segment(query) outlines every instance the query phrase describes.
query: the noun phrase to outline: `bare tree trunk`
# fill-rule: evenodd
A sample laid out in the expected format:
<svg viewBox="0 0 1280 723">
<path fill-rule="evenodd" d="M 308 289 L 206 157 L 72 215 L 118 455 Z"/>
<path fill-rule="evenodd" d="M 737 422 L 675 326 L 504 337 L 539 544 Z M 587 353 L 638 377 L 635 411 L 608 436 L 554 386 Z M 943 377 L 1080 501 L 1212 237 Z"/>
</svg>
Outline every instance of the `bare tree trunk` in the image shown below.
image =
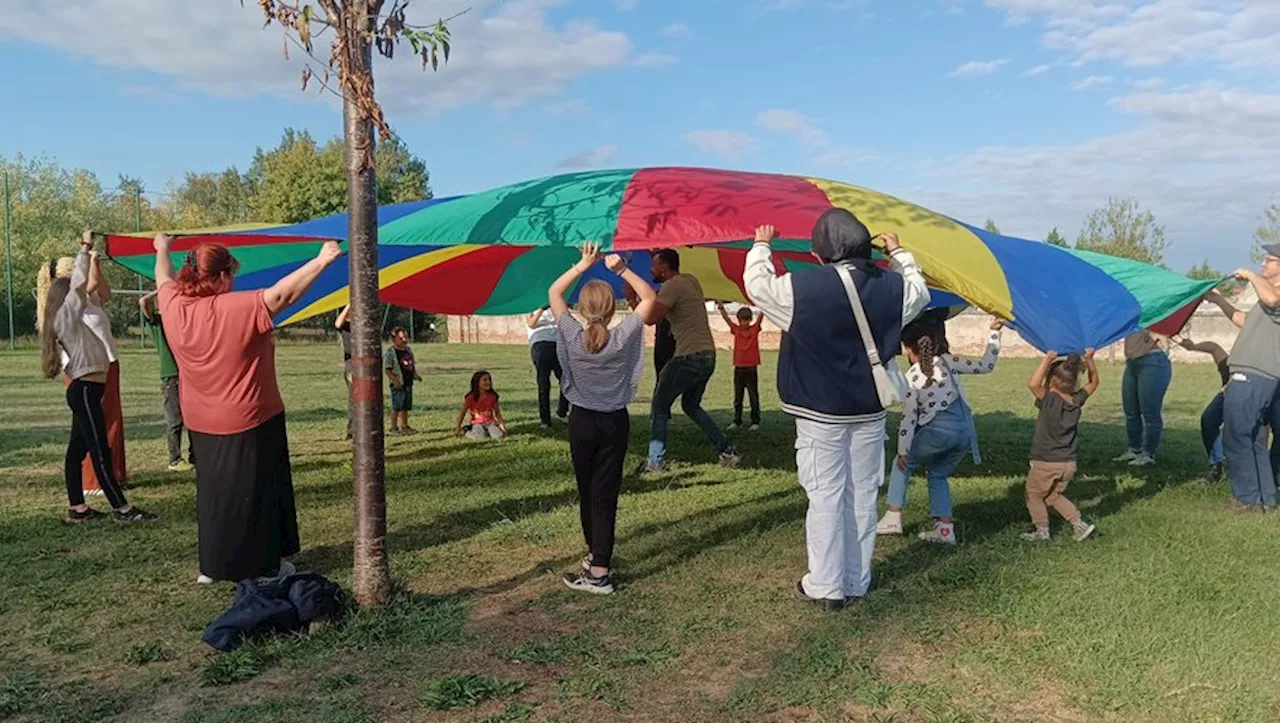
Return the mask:
<svg viewBox="0 0 1280 723">
<path fill-rule="evenodd" d="M 363 607 L 386 604 L 391 588 L 386 546 L 386 503 L 384 481 L 384 442 L 379 307 L 376 180 L 372 159 L 374 141 L 372 123 L 363 117 L 349 93 L 343 107 L 349 205 L 348 248 L 351 307 L 350 317 L 353 348 L 353 380 L 351 388 L 353 407 L 355 522 L 354 545 L 354 593 L 357 604 Z M 363 75 L 372 84 L 372 71 L 368 0 L 350 0 L 343 14 L 350 58 L 350 73 Z"/>
</svg>

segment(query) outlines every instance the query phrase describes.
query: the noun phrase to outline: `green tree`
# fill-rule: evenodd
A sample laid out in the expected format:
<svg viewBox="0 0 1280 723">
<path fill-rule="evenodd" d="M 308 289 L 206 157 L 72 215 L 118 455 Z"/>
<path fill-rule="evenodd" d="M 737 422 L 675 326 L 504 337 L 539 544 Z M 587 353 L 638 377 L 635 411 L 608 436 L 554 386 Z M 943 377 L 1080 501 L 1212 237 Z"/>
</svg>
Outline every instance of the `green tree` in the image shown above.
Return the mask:
<svg viewBox="0 0 1280 723">
<path fill-rule="evenodd" d="M 1067 241 L 1060 233 L 1056 226 L 1054 227 L 1045 238 L 1045 243 L 1055 246 L 1066 247 L 1069 245 Z"/>
<path fill-rule="evenodd" d="M 1226 275 L 1211 267 L 1207 258 L 1198 264 L 1194 265 L 1187 271 L 1186 277 L 1197 280 L 1220 280 Z"/>
<path fill-rule="evenodd" d="M 1076 248 L 1126 258 L 1157 265 L 1162 264 L 1164 251 L 1167 246 L 1163 226 L 1157 224 L 1151 211 L 1142 211 L 1137 200 L 1130 198 L 1110 198 L 1106 207 L 1093 211 L 1087 218 L 1076 244 Z"/>
<path fill-rule="evenodd" d="M 1000 230 L 994 221 L 989 217 L 984 224 L 984 229 L 989 232 L 996 234 L 1001 234 Z"/>
<path fill-rule="evenodd" d="M 187 172 L 180 184 L 170 183 L 167 190 L 167 197 L 162 205 L 172 218 L 171 228 L 182 229 L 223 226 L 251 221 L 250 206 L 252 188 L 247 177 L 239 172 L 234 166 L 219 172 Z"/>
<path fill-rule="evenodd" d="M 355 517 L 353 573 L 355 601 L 362 606 L 385 605 L 392 590 L 386 550 L 386 510 L 380 357 L 377 231 L 377 204 L 383 197 L 378 185 L 387 178 L 376 150 L 375 130 L 385 143 L 394 139 L 374 91 L 373 52 L 390 59 L 402 41 L 408 41 L 412 54 L 421 57 L 424 67 L 437 68 L 441 57 L 448 62 L 451 38 L 445 19 L 428 26 L 410 25 L 405 16 L 409 0 L 392 0 L 384 15 L 385 0 L 316 0 L 317 6 L 301 0 L 258 0 L 268 25 L 275 22 L 319 67 L 306 63 L 302 75 L 303 89 L 318 70 L 323 76 L 321 86 L 342 97 L 344 129 L 342 146 L 347 197 L 349 279 L 353 357 L 351 378 L 353 410 Z M 312 41 L 316 27 L 320 33 L 331 30 L 331 52 L 327 63 L 315 59 Z M 337 76 L 339 90 L 334 92 L 327 82 L 332 74 Z M 426 178 L 421 183 L 425 196 Z"/>
<path fill-rule="evenodd" d="M 1251 257 L 1254 262 L 1260 263 L 1267 255 L 1261 246 L 1280 243 L 1280 204 L 1271 204 L 1264 212 L 1265 223 L 1257 228 L 1254 233 L 1254 245 L 1251 251 Z"/>
<path fill-rule="evenodd" d="M 278 146 L 269 150 L 258 149 L 246 178 L 252 219 L 261 222 L 295 223 L 323 216 L 346 212 L 348 207 L 345 151 L 342 139 L 335 137 L 321 145 L 307 132 L 286 128 Z M 394 203 L 430 198 L 429 175 L 424 161 L 413 155 L 398 137 L 394 136 L 376 146 L 375 159 L 377 200 L 379 204 Z"/>
</svg>

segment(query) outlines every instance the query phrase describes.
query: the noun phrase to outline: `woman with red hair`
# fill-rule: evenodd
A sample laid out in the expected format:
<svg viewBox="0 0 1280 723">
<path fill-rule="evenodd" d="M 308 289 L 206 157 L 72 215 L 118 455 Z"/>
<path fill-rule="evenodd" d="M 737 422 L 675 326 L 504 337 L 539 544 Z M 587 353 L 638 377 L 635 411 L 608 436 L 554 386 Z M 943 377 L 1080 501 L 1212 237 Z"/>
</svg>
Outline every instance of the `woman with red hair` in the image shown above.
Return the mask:
<svg viewBox="0 0 1280 723">
<path fill-rule="evenodd" d="M 175 276 L 170 255 L 172 238 L 161 233 L 155 239 L 158 306 L 167 339 L 180 371 L 180 405 L 190 433 L 196 467 L 200 569 L 202 576 L 222 580 L 286 576 L 294 567 L 283 560 L 300 550 L 287 441 L 284 407 L 276 382 L 274 347 L 271 337 L 274 315 L 299 300 L 320 274 L 342 253 L 336 242 L 325 243 L 316 257 L 266 290 L 232 291 L 238 263 L 226 247 L 208 242 L 194 247 Z"/>
</svg>

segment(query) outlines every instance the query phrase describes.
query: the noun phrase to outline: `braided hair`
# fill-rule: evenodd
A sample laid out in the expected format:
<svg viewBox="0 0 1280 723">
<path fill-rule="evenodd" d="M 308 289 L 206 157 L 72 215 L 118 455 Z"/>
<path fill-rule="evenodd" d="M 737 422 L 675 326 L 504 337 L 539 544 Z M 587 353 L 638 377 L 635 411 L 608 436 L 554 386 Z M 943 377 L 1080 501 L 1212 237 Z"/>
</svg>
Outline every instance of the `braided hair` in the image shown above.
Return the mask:
<svg viewBox="0 0 1280 723">
<path fill-rule="evenodd" d="M 913 352 L 918 358 L 917 362 L 926 379 L 926 387 L 931 386 L 935 383 L 934 376 L 934 359 L 942 353 L 942 349 L 945 345 L 945 335 L 939 340 L 938 326 L 930 319 L 920 319 L 907 325 L 902 332 L 903 344 Z"/>
</svg>

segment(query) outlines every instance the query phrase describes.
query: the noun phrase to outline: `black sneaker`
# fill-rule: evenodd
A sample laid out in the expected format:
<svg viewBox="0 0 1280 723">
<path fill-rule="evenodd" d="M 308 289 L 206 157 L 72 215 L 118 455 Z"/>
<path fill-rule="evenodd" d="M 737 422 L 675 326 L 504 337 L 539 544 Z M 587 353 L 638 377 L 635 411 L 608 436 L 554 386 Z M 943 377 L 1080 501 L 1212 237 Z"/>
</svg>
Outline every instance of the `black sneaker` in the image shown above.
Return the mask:
<svg viewBox="0 0 1280 723">
<path fill-rule="evenodd" d="M 841 611 L 846 607 L 847 601 L 843 598 L 825 598 L 821 599 L 808 596 L 803 587 L 802 581 L 797 581 L 794 591 L 794 596 L 799 601 L 819 606 L 826 612 L 831 613 Z"/>
<path fill-rule="evenodd" d="M 157 519 L 156 515 L 145 511 L 136 506 L 131 506 L 126 512 L 114 511 L 111 514 L 113 521 L 120 523 L 132 523 L 150 521 Z"/>
<path fill-rule="evenodd" d="M 82 512 L 71 509 L 68 509 L 67 523 L 80 523 L 102 519 L 108 515 L 92 508 L 88 508 Z"/>
<path fill-rule="evenodd" d="M 562 580 L 566 587 L 599 595 L 610 595 L 615 591 L 610 576 L 606 575 L 599 577 L 593 575 L 588 571 L 584 570 L 579 572 L 567 573 L 563 576 Z"/>
</svg>

